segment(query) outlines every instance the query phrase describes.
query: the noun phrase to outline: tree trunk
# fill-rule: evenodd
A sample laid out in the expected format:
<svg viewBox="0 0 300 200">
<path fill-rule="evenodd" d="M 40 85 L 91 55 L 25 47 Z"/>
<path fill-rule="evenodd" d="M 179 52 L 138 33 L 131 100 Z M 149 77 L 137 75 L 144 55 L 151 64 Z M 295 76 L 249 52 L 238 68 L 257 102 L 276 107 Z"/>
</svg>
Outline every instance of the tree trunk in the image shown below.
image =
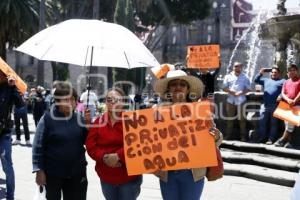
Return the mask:
<svg viewBox="0 0 300 200">
<path fill-rule="evenodd" d="M 40 60 L 38 61 L 37 72 L 37 83 L 38 85 L 42 85 L 43 87 L 44 83 L 44 62 Z M 45 0 L 41 0 L 40 3 L 40 8 L 39 15 L 40 13 L 39 24 L 39 30 L 43 30 L 45 27 Z"/>
<path fill-rule="evenodd" d="M 59 63 L 55 62 L 51 62 L 53 77 L 53 81 L 57 81 L 55 80 L 62 81 L 66 81 L 69 77 L 69 73 L 68 64 Z"/>
</svg>

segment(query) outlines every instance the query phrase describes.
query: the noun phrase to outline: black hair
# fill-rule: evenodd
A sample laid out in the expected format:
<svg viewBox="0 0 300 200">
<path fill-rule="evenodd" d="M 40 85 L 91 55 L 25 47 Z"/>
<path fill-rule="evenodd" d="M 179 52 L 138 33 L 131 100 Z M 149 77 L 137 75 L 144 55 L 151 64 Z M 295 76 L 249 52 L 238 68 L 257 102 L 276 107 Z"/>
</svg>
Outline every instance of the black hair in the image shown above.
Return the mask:
<svg viewBox="0 0 300 200">
<path fill-rule="evenodd" d="M 271 69 L 273 70 L 274 69 L 278 71 L 280 74 L 281 72 L 281 70 L 277 67 L 272 67 Z"/>
<path fill-rule="evenodd" d="M 54 93 L 54 98 L 55 102 L 59 102 L 62 99 L 68 97 L 74 97 L 75 101 L 77 101 L 78 97 L 78 95 L 76 91 L 71 85 L 72 84 L 68 82 L 64 82 L 62 83 L 61 83 L 57 85 L 56 86 Z"/>
<path fill-rule="evenodd" d="M 287 70 L 290 71 L 292 69 L 296 69 L 294 70 L 298 71 L 298 67 L 294 64 L 289 64 Z"/>
</svg>

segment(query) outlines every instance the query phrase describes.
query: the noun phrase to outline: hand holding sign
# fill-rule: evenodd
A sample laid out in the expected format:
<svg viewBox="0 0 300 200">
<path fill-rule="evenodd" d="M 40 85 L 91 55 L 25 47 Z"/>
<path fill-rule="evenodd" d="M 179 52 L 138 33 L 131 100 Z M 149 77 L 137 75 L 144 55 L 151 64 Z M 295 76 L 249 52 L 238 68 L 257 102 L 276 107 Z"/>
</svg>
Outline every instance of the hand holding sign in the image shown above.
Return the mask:
<svg viewBox="0 0 300 200">
<path fill-rule="evenodd" d="M 16 79 L 12 76 L 10 75 L 6 78 L 8 79 L 8 83 L 10 86 L 14 86 L 16 81 Z"/>
<path fill-rule="evenodd" d="M 283 101 L 281 101 L 276 109 L 273 114 L 274 117 L 278 118 L 287 122 L 293 125 L 300 126 L 300 108 L 296 106 L 292 106 L 292 105 Z"/>
<path fill-rule="evenodd" d="M 112 167 L 121 167 L 121 163 L 119 162 L 120 160 L 117 154 L 116 153 L 113 153 L 109 154 L 105 154 L 103 158 L 103 161 L 107 166 Z"/>
<path fill-rule="evenodd" d="M 27 89 L 27 85 L 25 83 L 16 73 L 5 61 L 0 58 L 0 70 L 8 77 L 8 81 L 9 85 L 16 85 L 20 92 L 24 94 L 25 93 Z"/>
<path fill-rule="evenodd" d="M 124 148 L 126 164 L 129 175 L 148 173 L 160 170 L 170 170 L 214 166 L 217 164 L 215 145 L 215 140 L 210 134 L 219 135 L 217 130 L 213 129 L 212 134 L 209 130 L 213 127 L 211 110 L 209 102 L 200 102 L 198 103 L 191 103 L 177 104 L 172 106 L 158 107 L 154 109 L 149 109 L 127 112 L 123 113 L 123 126 Z"/>
</svg>

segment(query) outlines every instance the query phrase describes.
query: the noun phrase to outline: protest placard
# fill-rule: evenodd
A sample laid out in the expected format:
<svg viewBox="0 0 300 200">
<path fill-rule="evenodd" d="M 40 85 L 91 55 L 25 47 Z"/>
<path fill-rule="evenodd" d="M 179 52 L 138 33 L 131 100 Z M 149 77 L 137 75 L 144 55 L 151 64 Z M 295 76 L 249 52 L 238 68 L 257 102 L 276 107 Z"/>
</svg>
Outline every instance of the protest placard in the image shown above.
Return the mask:
<svg viewBox="0 0 300 200">
<path fill-rule="evenodd" d="M 170 70 L 174 70 L 175 69 L 174 65 L 166 63 L 163 64 L 159 66 L 153 67 L 152 66 L 151 70 L 156 77 L 156 78 L 160 79 L 158 78 L 161 78 L 167 74 Z"/>
<path fill-rule="evenodd" d="M 220 60 L 219 62 L 220 50 L 220 46 L 218 45 L 196 45 L 192 46 L 188 46 L 187 49 L 187 67 L 190 68 L 204 68 L 202 69 L 209 68 L 219 68 Z"/>
<path fill-rule="evenodd" d="M 212 126 L 212 115 L 209 102 L 200 102 L 198 103 L 186 103 L 141 110 L 132 111 L 123 113 L 123 124 L 124 146 L 124 150 L 127 170 L 129 175 L 148 173 L 158 170 L 170 170 L 192 168 L 212 166 L 216 166 L 217 162 L 214 138 L 208 131 Z"/>
<path fill-rule="evenodd" d="M 0 59 L 0 70 L 5 74 L 8 76 L 10 76 L 14 77 L 16 81 L 15 84 L 16 86 L 23 95 L 25 93 L 27 89 L 27 85 L 26 84 L 16 73 L 1 57 Z"/>
<path fill-rule="evenodd" d="M 296 106 L 291 106 L 287 103 L 284 101 L 280 101 L 280 102 L 273 114 L 274 117 L 278 118 L 287 122 L 293 125 L 298 126 L 300 125 L 300 108 Z"/>
</svg>

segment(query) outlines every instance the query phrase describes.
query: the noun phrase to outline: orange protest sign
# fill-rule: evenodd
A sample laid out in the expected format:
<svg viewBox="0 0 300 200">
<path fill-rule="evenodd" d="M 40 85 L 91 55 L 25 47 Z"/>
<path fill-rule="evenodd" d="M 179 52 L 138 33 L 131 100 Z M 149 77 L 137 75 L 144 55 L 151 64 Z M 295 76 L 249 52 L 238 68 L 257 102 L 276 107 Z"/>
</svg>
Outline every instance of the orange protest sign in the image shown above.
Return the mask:
<svg viewBox="0 0 300 200">
<path fill-rule="evenodd" d="M 151 70 L 156 77 L 157 78 L 159 79 L 160 78 L 166 75 L 170 70 L 174 70 L 175 69 L 174 65 L 173 65 L 166 63 L 164 64 L 162 64 L 162 65 L 151 68 Z"/>
<path fill-rule="evenodd" d="M 8 76 L 11 76 L 15 78 L 16 82 L 16 86 L 23 95 L 25 93 L 27 89 L 27 85 L 26 84 L 15 72 L 0 56 L 0 70 L 5 74 Z"/>
<path fill-rule="evenodd" d="M 300 108 L 296 106 L 291 106 L 287 103 L 281 100 L 278 106 L 275 111 L 274 110 L 273 116 L 282 120 L 286 121 L 291 124 L 296 126 L 300 126 Z"/>
<path fill-rule="evenodd" d="M 129 175 L 148 173 L 158 170 L 170 170 L 192 168 L 212 166 L 217 166 L 216 149 L 214 139 L 208 129 L 212 127 L 212 116 L 209 102 L 201 102 L 197 103 L 186 103 L 141 110 L 131 111 L 123 113 L 123 126 L 124 148 L 125 157 L 127 170 Z"/>
<path fill-rule="evenodd" d="M 220 46 L 218 45 L 198 45 L 194 46 L 188 46 L 187 51 L 187 67 L 190 68 L 217 68 L 221 67 L 219 65 Z"/>
</svg>

